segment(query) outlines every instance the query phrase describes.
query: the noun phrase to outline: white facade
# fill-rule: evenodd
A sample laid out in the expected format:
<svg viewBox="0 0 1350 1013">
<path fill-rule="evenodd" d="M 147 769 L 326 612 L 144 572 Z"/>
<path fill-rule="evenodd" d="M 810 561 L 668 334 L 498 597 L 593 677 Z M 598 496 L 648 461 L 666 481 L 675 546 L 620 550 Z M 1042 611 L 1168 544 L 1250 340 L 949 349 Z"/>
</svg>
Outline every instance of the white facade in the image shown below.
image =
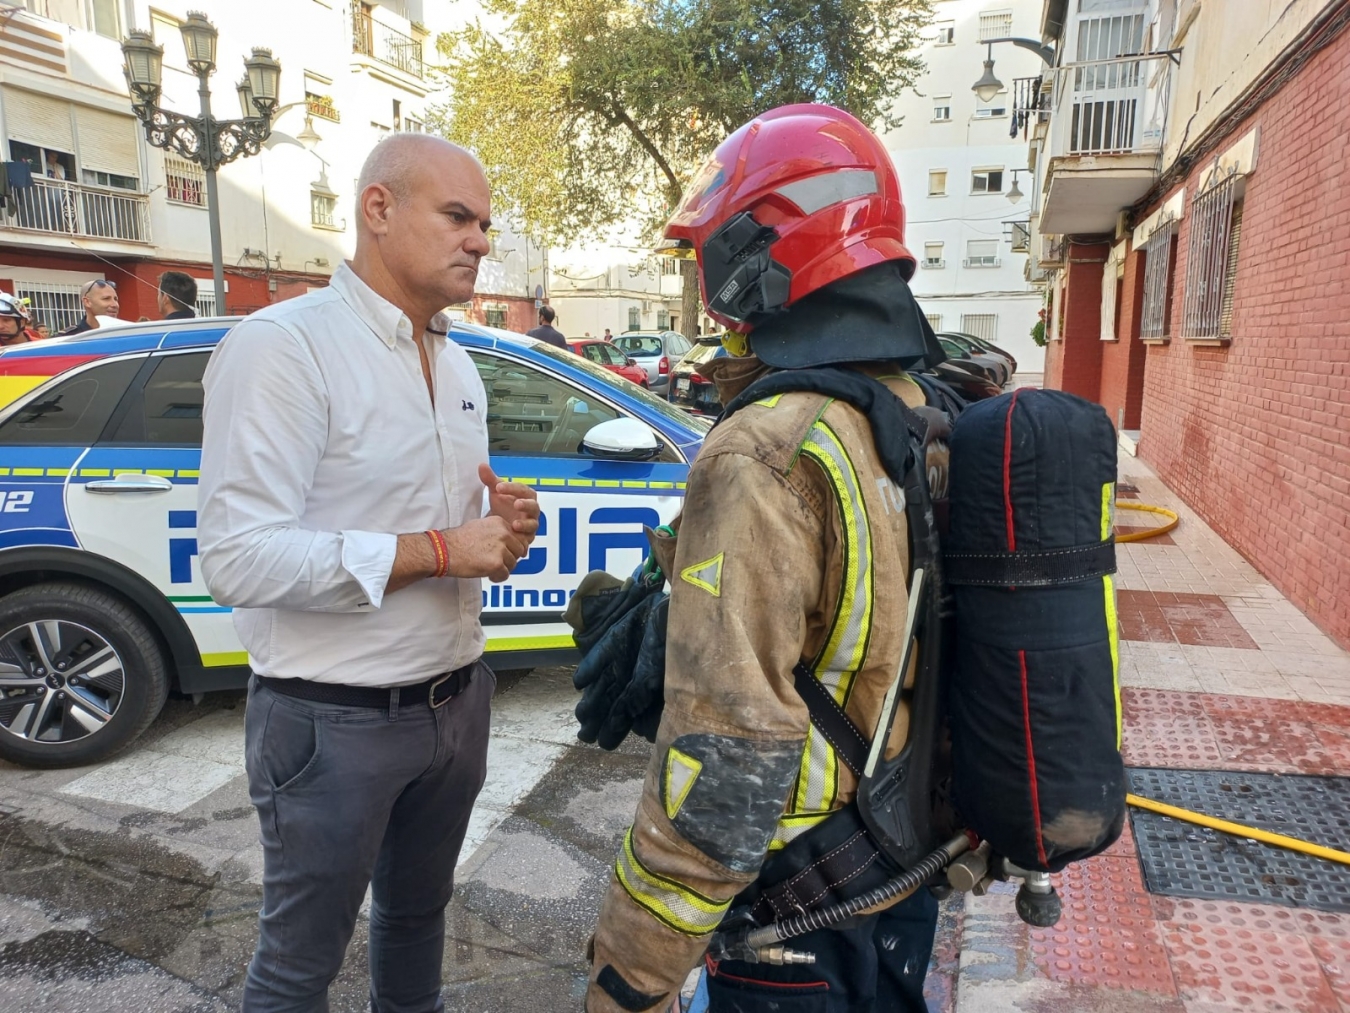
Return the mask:
<svg viewBox="0 0 1350 1013">
<path fill-rule="evenodd" d="M 672 258 L 652 255 L 650 251 L 635 247 L 608 246 L 594 249 L 577 248 L 554 253 L 550 273 L 550 303 L 558 315 L 557 326 L 567 337 L 602 336 L 607 327 L 615 336 L 628 330 L 677 329 L 681 302 L 680 262 Z"/>
<path fill-rule="evenodd" d="M 1012 222 L 1026 223 L 1031 207 L 1032 174 L 1027 171 L 1027 144 L 1020 129 L 1011 137 L 1014 79 L 1036 77 L 1046 67 L 1037 54 L 1006 42 L 992 46 L 996 74 L 1006 89 L 991 103 L 982 103 L 971 90 L 989 50 L 980 38 L 1012 36 L 1039 41 L 1040 0 L 939 0 L 934 5 L 934 27 L 921 50 L 927 71 L 894 102 L 905 123 L 883 138 L 899 171 L 907 215 L 906 243 L 920 263 L 910 286 L 937 329 L 971 331 L 1000 345 L 1016 356 L 1020 372 L 1038 373 L 1043 369 L 1044 353 L 1029 336 L 1042 304 L 1041 295 L 1024 279 L 1026 252 L 1014 251 Z M 1014 183 L 1014 172 L 1023 197 L 1014 203 L 1006 197 Z"/>
</svg>

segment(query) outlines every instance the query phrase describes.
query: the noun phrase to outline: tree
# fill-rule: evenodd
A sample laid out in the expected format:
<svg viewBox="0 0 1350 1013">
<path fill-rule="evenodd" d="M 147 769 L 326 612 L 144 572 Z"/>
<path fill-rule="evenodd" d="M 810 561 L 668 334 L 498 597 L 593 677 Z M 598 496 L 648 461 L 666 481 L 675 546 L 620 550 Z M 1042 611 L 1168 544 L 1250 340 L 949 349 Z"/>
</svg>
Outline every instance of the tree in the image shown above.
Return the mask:
<svg viewBox="0 0 1350 1013">
<path fill-rule="evenodd" d="M 914 51 L 921 31 L 931 20 L 930 0 L 486 0 L 485 11 L 495 30 L 478 23 L 439 38 L 451 99 L 433 118 L 443 135 L 476 151 L 484 163 L 496 200 L 543 240 L 556 243 L 601 234 L 617 225 L 635 224 L 651 239 L 678 203 L 685 184 L 725 136 L 758 113 L 794 102 L 822 102 L 840 107 L 885 130 L 898 126 L 890 98 L 913 81 L 922 66 Z M 693 262 L 685 261 L 681 325 L 686 336 L 692 338 L 699 310 Z"/>
</svg>

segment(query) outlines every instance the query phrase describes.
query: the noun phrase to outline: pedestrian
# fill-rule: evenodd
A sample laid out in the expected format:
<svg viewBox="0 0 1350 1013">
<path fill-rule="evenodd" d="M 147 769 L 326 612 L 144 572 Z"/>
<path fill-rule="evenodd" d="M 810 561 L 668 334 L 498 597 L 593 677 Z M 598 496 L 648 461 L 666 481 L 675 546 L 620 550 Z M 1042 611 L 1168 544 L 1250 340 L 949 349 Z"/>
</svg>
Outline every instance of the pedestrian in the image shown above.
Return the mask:
<svg viewBox="0 0 1350 1013">
<path fill-rule="evenodd" d="M 59 336 L 67 336 L 87 332 L 100 326 L 99 317 L 116 317 L 119 310 L 119 304 L 116 283 L 103 279 L 94 279 L 83 284 L 80 289 L 80 294 L 85 317 L 74 326 L 61 332 Z"/>
<path fill-rule="evenodd" d="M 8 346 L 26 343 L 31 340 L 27 328 L 29 317 L 27 309 L 17 297 L 0 291 L 0 346 Z"/>
<path fill-rule="evenodd" d="M 568 346 L 564 335 L 553 326 L 556 317 L 556 313 L 551 306 L 542 306 L 539 311 L 538 317 L 539 325 L 535 328 L 527 332 L 527 336 L 542 340 L 559 348 L 566 350 Z"/>
<path fill-rule="evenodd" d="M 157 305 L 161 318 L 167 320 L 196 318 L 195 310 L 198 288 L 196 281 L 190 276 L 181 272 L 167 271 L 161 274 L 158 284 Z"/>
<path fill-rule="evenodd" d="M 904 498 L 875 439 L 907 440 L 906 426 L 871 425 L 864 397 L 826 396 L 823 376 L 884 399 L 879 379 L 912 409 L 924 405 L 922 391 L 903 371 L 931 352 L 931 337 L 907 285 L 916 261 L 904 244 L 899 180 L 882 142 L 851 115 L 825 106 L 789 106 L 763 114 L 724 141 L 697 179 L 712 179 L 717 166 L 736 166 L 727 186 L 693 190 L 667 226 L 666 240 L 695 252 L 706 312 L 733 332 L 725 342 L 731 354 L 701 364 L 727 405 L 761 377 L 820 385 L 768 397 L 752 392 L 709 433 L 690 472 L 674 545 L 655 535 L 657 560 L 670 581 L 663 710 L 639 809 L 619 853 L 596 928 L 586 1010 L 595 1013 L 669 1008 L 728 910 L 744 907 L 763 925 L 763 873 L 816 834 L 854 822 L 857 750 L 842 750 L 816 726 L 805 696 L 812 686 L 870 738 L 901 665 L 910 559 Z M 922 989 L 935 931 L 936 901 L 922 888 L 896 906 L 788 941 L 790 949 L 816 954 L 809 966 L 710 960 L 707 987 L 712 1013 L 796 1010 L 925 1011 Z M 834 888 L 848 888 L 824 858 L 800 868 Z M 903 717 L 889 730 L 892 751 L 909 732 Z M 926 464 L 945 471 L 945 449 L 935 444 Z M 779 196 L 789 184 L 802 203 L 790 206 Z"/>
<path fill-rule="evenodd" d="M 538 503 L 531 488 L 499 481 L 488 464 L 487 397 L 472 359 L 449 335 L 452 320 L 442 309 L 471 299 L 480 260 L 490 249 L 489 188 L 480 165 L 467 151 L 429 134 L 396 134 L 377 144 L 359 173 L 356 254 L 336 270 L 328 287 L 261 309 L 222 339 L 206 371 L 198 535 L 203 577 L 215 601 L 230 608 L 252 670 L 245 725 L 245 757 L 251 800 L 258 811 L 264 859 L 259 937 L 242 992 L 244 1013 L 324 1010 L 369 885 L 370 1008 L 381 1011 L 439 1011 L 445 909 L 474 800 L 484 781 L 494 675 L 482 660 L 481 578 L 502 581 L 528 549 L 538 525 Z"/>
<path fill-rule="evenodd" d="M 38 322 L 34 329 L 36 334 L 36 340 L 47 340 L 51 335 L 49 327 L 45 322 Z"/>
<path fill-rule="evenodd" d="M 612 343 L 613 338 L 612 337 L 611 331 L 609 328 L 605 328 L 603 338 L 603 340 L 607 341 Z"/>
</svg>

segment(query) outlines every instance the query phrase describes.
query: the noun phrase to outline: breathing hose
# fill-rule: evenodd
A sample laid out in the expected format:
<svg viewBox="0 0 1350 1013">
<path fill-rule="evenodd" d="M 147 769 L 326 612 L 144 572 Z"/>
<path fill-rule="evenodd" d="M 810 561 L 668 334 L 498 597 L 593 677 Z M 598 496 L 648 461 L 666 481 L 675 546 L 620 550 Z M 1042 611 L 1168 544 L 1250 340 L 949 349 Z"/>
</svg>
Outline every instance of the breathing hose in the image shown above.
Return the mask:
<svg viewBox="0 0 1350 1013">
<path fill-rule="evenodd" d="M 1131 532 L 1123 535 L 1117 534 L 1114 540 L 1118 543 L 1140 541 L 1167 533 L 1176 528 L 1179 523 L 1179 517 L 1177 513 L 1167 508 L 1130 501 L 1116 500 L 1116 508 L 1151 513 L 1169 518 L 1168 523 L 1141 531 Z"/>
<path fill-rule="evenodd" d="M 1125 798 L 1130 805 L 1184 821 L 1203 826 L 1233 835 L 1247 838 L 1346 865 L 1350 865 L 1350 853 L 1310 843 L 1299 839 L 1246 826 L 1166 804 L 1128 793 Z"/>
<path fill-rule="evenodd" d="M 756 949 L 834 925 L 869 908 L 913 891 L 925 883 L 969 848 L 970 842 L 966 834 L 961 834 L 927 855 L 908 871 L 865 894 L 846 902 L 799 915 L 789 919 L 751 930 L 745 939 L 746 945 Z"/>
</svg>

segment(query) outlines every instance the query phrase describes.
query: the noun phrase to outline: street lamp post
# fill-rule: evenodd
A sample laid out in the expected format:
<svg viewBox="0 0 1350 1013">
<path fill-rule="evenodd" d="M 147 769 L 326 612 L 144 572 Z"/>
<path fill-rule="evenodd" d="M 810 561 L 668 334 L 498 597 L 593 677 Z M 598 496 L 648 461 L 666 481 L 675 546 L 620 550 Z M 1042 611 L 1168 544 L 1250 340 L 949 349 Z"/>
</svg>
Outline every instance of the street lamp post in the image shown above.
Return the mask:
<svg viewBox="0 0 1350 1013">
<path fill-rule="evenodd" d="M 271 133 L 271 121 L 278 104 L 280 65 L 268 49 L 254 48 L 251 57 L 245 60 L 246 76 L 237 87 L 243 119 L 219 120 L 212 117 L 209 78 L 214 71 L 217 29 L 202 13 L 190 12 L 180 28 L 188 63 L 199 80 L 200 116 L 190 117 L 160 107 L 163 47 L 146 31 L 132 31 L 122 44 L 125 61 L 124 68 L 134 111 L 143 124 L 149 144 L 170 151 L 201 166 L 205 172 L 216 312 L 225 312 L 225 297 L 217 169 L 237 158 L 258 153 Z"/>
</svg>

